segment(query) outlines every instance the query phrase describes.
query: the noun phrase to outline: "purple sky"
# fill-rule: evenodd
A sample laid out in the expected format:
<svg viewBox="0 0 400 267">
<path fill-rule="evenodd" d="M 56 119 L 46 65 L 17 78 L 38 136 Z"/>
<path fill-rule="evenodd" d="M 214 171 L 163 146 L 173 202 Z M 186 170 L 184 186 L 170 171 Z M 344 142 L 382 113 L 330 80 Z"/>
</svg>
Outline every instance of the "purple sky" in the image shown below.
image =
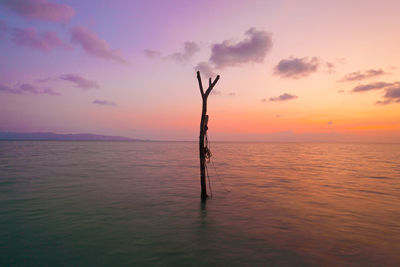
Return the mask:
<svg viewBox="0 0 400 267">
<path fill-rule="evenodd" d="M 195 140 L 197 136 L 201 104 L 195 73 L 199 69 L 205 77 L 221 74 L 221 78 L 209 100 L 210 136 L 218 140 L 292 140 L 297 138 L 313 141 L 400 141 L 400 75 L 399 1 L 392 0 L 374 1 L 289 1 L 239 0 L 205 1 L 110 1 L 0 0 L 0 131 L 51 131 L 61 133 L 74 133 L 87 132 L 150 139 L 183 140 Z"/>
</svg>

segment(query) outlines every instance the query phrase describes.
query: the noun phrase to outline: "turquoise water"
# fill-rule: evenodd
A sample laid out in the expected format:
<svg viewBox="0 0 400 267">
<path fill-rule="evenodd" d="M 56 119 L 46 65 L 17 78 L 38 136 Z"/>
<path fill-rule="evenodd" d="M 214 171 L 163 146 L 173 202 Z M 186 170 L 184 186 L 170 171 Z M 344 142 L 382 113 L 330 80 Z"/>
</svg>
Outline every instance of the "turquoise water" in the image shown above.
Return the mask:
<svg viewBox="0 0 400 267">
<path fill-rule="evenodd" d="M 209 170 L 213 195 L 205 204 L 200 202 L 199 164 L 197 142 L 100 142 L 0 141 L 0 266 L 204 266 L 400 266 L 400 144 L 324 144 L 262 143 L 213 143 L 211 147 L 215 169 L 210 165 Z"/>
</svg>

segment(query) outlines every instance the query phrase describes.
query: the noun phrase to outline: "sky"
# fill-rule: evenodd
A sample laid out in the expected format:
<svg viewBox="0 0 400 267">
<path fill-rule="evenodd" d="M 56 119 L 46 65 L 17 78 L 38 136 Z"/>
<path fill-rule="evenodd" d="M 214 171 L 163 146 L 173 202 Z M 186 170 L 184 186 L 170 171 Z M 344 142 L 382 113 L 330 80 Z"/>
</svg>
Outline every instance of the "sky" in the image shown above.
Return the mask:
<svg viewBox="0 0 400 267">
<path fill-rule="evenodd" d="M 146 0 L 85 1 L 75 0 L 0 0 L 0 131 L 75 133 L 90 133 L 156 140 L 194 140 L 198 139 L 201 111 L 201 98 L 195 71 L 201 71 L 205 88 L 209 77 L 222 76 L 208 99 L 209 129 L 210 139 L 216 141 L 292 141 L 341 142 L 400 142 L 400 14 L 400 1 L 394 0 L 313 1 L 219 0 L 210 1 Z"/>
</svg>

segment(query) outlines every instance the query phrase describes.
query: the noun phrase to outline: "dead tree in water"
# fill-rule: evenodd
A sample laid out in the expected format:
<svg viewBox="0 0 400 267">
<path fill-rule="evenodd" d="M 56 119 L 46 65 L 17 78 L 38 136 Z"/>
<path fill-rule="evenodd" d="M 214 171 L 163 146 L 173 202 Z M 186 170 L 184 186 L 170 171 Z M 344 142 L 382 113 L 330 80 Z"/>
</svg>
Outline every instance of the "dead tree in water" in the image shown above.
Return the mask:
<svg viewBox="0 0 400 267">
<path fill-rule="evenodd" d="M 207 99 L 212 90 L 218 81 L 220 77 L 218 74 L 214 81 L 209 77 L 209 85 L 205 93 L 204 92 L 200 73 L 201 72 L 197 71 L 197 77 L 199 85 L 202 98 L 202 113 L 200 127 L 199 145 L 200 161 L 200 169 L 201 195 L 201 199 L 204 200 L 208 197 L 207 193 L 206 182 L 206 175 L 205 171 L 206 159 L 206 155 L 205 138 L 208 128 L 207 123 L 208 125 L 207 104 Z"/>
</svg>

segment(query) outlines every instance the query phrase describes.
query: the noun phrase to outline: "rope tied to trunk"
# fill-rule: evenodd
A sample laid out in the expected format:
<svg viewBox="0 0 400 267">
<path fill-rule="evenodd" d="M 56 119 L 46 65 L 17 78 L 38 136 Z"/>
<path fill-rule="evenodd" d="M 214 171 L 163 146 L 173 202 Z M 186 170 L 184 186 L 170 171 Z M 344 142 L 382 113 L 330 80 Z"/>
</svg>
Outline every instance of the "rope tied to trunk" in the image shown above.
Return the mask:
<svg viewBox="0 0 400 267">
<path fill-rule="evenodd" d="M 205 133 L 205 148 L 204 146 L 205 157 L 207 161 L 207 163 L 211 163 L 210 162 L 212 156 L 212 153 L 210 149 L 209 144 L 208 135 L 206 131 Z"/>
<path fill-rule="evenodd" d="M 208 168 L 208 164 L 211 163 L 216 175 L 215 175 L 218 179 L 225 191 L 229 193 L 231 190 L 226 187 L 219 174 L 215 166 L 213 161 L 211 160 L 212 154 L 210 148 L 210 144 L 207 132 L 206 130 L 205 135 L 205 143 L 204 141 L 205 148 L 204 146 L 206 162 L 207 163 L 205 167 L 206 169 L 206 175 L 208 182 L 210 190 L 211 195 L 212 197 L 212 192 L 211 181 Z"/>
</svg>

